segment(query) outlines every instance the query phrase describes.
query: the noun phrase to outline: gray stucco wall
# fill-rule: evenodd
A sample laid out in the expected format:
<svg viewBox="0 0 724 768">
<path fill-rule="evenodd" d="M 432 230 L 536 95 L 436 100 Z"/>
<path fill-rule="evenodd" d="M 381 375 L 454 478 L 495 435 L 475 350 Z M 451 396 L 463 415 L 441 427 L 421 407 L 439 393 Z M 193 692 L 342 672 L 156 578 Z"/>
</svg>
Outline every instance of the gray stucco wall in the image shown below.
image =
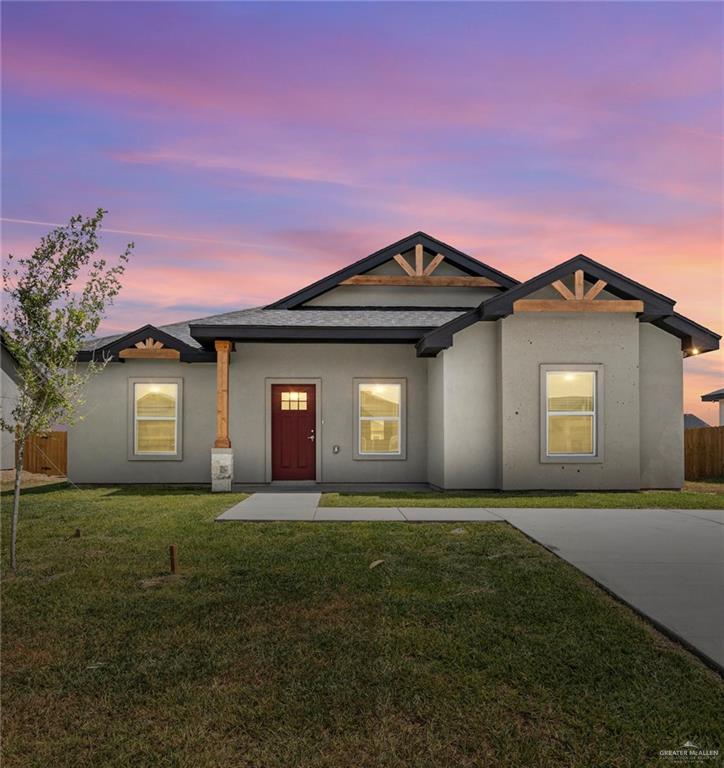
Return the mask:
<svg viewBox="0 0 724 768">
<path fill-rule="evenodd" d="M 310 379 L 320 380 L 318 407 L 323 422 L 318 433 L 322 482 L 428 482 L 447 489 L 482 488 L 525 489 L 635 489 L 641 487 L 680 487 L 683 473 L 682 364 L 679 340 L 647 324 L 639 324 L 632 315 L 515 315 L 494 323 L 478 323 L 455 335 L 453 346 L 433 359 L 416 358 L 414 345 L 316 344 L 239 344 L 230 361 L 230 436 L 234 450 L 236 482 L 266 483 L 269 445 L 267 395 L 269 378 L 298 384 Z M 210 453 L 215 434 L 215 365 L 151 361 L 132 361 L 112 365 L 90 382 L 83 419 L 69 430 L 69 477 L 77 483 L 210 483 Z M 596 463 L 540 462 L 540 364 L 602 364 L 604 381 L 603 426 L 603 461 Z M 128 460 L 128 379 L 136 377 L 183 378 L 182 461 Z M 354 460 L 354 378 L 402 378 L 406 380 L 407 458 L 403 460 Z"/>
<path fill-rule="evenodd" d="M 428 451 L 427 471 L 429 483 L 439 488 L 445 488 L 445 420 L 444 385 L 444 354 L 440 353 L 437 357 L 428 359 L 428 419 L 427 423 Z"/>
<path fill-rule="evenodd" d="M 285 379 L 290 383 L 306 378 L 322 379 L 319 405 L 323 422 L 317 438 L 321 445 L 321 482 L 425 482 L 427 478 L 427 360 L 417 358 L 413 345 L 369 345 L 239 344 L 231 356 L 229 383 L 229 430 L 234 453 L 235 482 L 262 483 L 266 481 L 267 434 L 266 379 Z M 112 364 L 90 382 L 83 420 L 71 428 L 69 436 L 69 477 L 76 482 L 101 483 L 125 482 L 208 483 L 210 479 L 210 456 L 215 434 L 215 365 L 152 361 L 129 361 L 124 364 Z M 129 377 L 182 377 L 184 385 L 183 406 L 183 461 L 128 460 L 128 419 L 127 396 Z M 403 460 L 354 460 L 354 378 L 405 378 L 407 382 L 407 458 Z M 334 445 L 341 446 L 338 455 L 331 452 Z"/>
<path fill-rule="evenodd" d="M 498 443 L 497 438 L 497 383 L 498 344 L 496 323 L 483 322 L 475 324 L 455 335 L 453 346 L 442 353 L 444 388 L 444 487 L 450 489 L 497 488 Z"/>
<path fill-rule="evenodd" d="M 6 420 L 11 421 L 10 413 L 16 402 L 18 389 L 16 382 L 15 368 L 13 359 L 4 350 L 0 350 L 0 392 L 3 416 Z M 2 469 L 15 469 L 15 458 L 14 435 L 10 431 L 0 430 L 1 449 L 0 456 Z"/>
<path fill-rule="evenodd" d="M 639 324 L 633 314 L 567 315 L 524 313 L 510 316 L 500 321 L 501 384 L 499 393 L 501 462 L 501 484 L 503 489 L 636 489 L 640 487 L 639 404 Z M 541 463 L 540 458 L 540 364 L 600 364 L 604 366 L 603 461 L 596 463 Z"/>
<path fill-rule="evenodd" d="M 641 323 L 639 327 L 640 335 L 640 442 L 641 488 L 679 488 L 683 485 L 684 475 L 683 388 L 683 359 L 680 342 L 677 338 L 648 323 Z"/>
<path fill-rule="evenodd" d="M 68 429 L 68 476 L 72 481 L 82 483 L 210 483 L 210 453 L 215 435 L 215 364 L 187 364 L 170 361 L 128 361 L 123 364 L 113 363 L 91 380 L 87 391 L 86 404 L 80 411 L 84 418 Z M 128 378 L 155 376 L 162 378 L 174 377 L 183 378 L 183 401 L 182 428 L 183 460 L 128 460 L 129 425 L 128 418 Z"/>
<path fill-rule="evenodd" d="M 230 438 L 234 448 L 235 480 L 239 482 L 265 482 L 267 446 L 266 435 L 265 380 L 269 378 L 284 379 L 291 383 L 300 378 L 321 378 L 321 431 L 317 438 L 321 445 L 321 482 L 425 482 L 427 478 L 427 361 L 416 357 L 414 345 L 320 344 L 238 344 L 231 357 L 230 376 Z M 407 382 L 407 459 L 354 460 L 354 378 L 405 378 Z M 338 454 L 331 453 L 334 445 L 341 446 Z"/>
</svg>

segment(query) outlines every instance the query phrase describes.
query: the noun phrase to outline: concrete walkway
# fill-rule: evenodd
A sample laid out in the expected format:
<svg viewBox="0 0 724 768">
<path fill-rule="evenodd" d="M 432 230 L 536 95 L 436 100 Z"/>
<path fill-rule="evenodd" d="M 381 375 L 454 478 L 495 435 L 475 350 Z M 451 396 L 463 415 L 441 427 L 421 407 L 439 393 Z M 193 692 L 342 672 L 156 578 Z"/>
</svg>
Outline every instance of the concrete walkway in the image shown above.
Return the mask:
<svg viewBox="0 0 724 768">
<path fill-rule="evenodd" d="M 318 507 L 320 493 L 255 494 L 219 516 L 218 520 L 253 520 L 448 522 L 506 521 L 585 573 L 720 670 L 724 668 L 724 510 L 501 508 L 420 508 Z"/>
</svg>

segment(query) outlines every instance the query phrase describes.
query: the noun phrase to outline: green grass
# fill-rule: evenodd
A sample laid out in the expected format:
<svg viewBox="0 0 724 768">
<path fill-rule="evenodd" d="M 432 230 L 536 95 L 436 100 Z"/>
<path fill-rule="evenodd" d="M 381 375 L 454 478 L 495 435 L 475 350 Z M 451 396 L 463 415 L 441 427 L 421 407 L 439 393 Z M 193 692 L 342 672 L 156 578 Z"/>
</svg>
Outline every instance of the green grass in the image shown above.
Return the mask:
<svg viewBox="0 0 724 768">
<path fill-rule="evenodd" d="M 721 749 L 724 689 L 719 678 L 595 587 L 583 575 L 503 523 L 453 525 L 388 523 L 214 523 L 214 517 L 241 497 L 177 489 L 105 488 L 82 490 L 39 490 L 24 497 L 17 577 L 3 571 L 3 766 L 44 768 L 123 767 L 226 768 L 444 768 L 482 766 L 636 767 L 661 764 L 657 753 L 686 741 Z M 182 577 L 166 578 L 167 545 L 177 543 Z M 9 499 L 2 498 L 5 542 Z"/>
<path fill-rule="evenodd" d="M 396 491 L 373 493 L 327 493 L 322 496 L 320 506 L 325 507 L 506 507 L 577 508 L 649 508 L 692 509 L 724 509 L 724 499 L 721 484 L 712 482 L 709 490 L 657 491 L 623 492 L 578 492 L 572 491 L 492 492 L 408 492 Z"/>
</svg>

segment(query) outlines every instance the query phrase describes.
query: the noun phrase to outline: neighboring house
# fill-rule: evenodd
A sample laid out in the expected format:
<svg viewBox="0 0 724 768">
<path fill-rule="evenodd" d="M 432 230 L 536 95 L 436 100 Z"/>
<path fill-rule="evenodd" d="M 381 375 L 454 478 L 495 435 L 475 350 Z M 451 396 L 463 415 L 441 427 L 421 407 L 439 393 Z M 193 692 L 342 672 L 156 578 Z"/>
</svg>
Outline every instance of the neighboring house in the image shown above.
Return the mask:
<svg viewBox="0 0 724 768">
<path fill-rule="evenodd" d="M 0 329 L 0 393 L 3 417 L 9 423 L 13 423 L 11 413 L 17 401 L 19 377 L 16 368 L 16 360 L 5 344 L 4 332 Z M 14 433 L 3 430 L 0 433 L 1 446 L 0 453 L 1 469 L 15 469 L 15 448 Z"/>
<path fill-rule="evenodd" d="M 146 325 L 125 335 L 94 340 L 78 359 L 108 356 L 114 361 L 89 386 L 86 418 L 70 431 L 69 477 L 79 483 L 211 483 L 215 490 L 230 489 L 232 483 L 426 483 L 446 489 L 631 489 L 681 486 L 683 480 L 682 357 L 719 348 L 719 335 L 674 312 L 674 301 L 580 254 L 523 283 L 423 233 L 416 233 L 267 306 L 157 327 Z"/>
<path fill-rule="evenodd" d="M 701 396 L 701 400 L 705 402 L 719 402 L 719 426 L 724 426 L 724 388 L 722 388 Z"/>
<path fill-rule="evenodd" d="M 708 424 L 700 418 L 694 414 L 688 413 L 684 413 L 684 429 L 703 428 L 709 427 L 709 424 Z"/>
</svg>

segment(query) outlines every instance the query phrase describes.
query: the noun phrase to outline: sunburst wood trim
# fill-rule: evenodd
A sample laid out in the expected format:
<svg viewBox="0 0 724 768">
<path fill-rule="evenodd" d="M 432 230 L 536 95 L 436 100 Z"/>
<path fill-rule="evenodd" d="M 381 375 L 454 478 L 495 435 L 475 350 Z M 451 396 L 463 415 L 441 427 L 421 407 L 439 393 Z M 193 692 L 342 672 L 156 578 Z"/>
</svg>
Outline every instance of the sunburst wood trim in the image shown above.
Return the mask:
<svg viewBox="0 0 724 768">
<path fill-rule="evenodd" d="M 577 312 L 608 313 L 643 313 L 643 302 L 639 300 L 612 300 L 598 301 L 586 299 L 560 300 L 534 300 L 520 299 L 513 303 L 513 312 L 562 312 L 566 313 Z"/>
<path fill-rule="evenodd" d="M 415 271 L 416 275 L 421 276 L 423 275 L 424 253 L 422 244 L 415 244 Z"/>
<path fill-rule="evenodd" d="M 433 273 L 442 262 L 444 260 L 444 256 L 441 254 L 437 254 L 423 271 L 423 276 L 429 276 L 433 274 Z"/>
<path fill-rule="evenodd" d="M 598 280 L 586 293 L 584 297 L 587 300 L 592 300 L 596 298 L 607 285 L 607 282 L 603 280 Z"/>
<path fill-rule="evenodd" d="M 118 354 L 119 358 L 130 359 L 180 359 L 180 354 L 179 350 L 168 348 L 160 348 L 156 347 L 150 348 L 135 348 L 122 349 Z"/>
<path fill-rule="evenodd" d="M 134 346 L 139 349 L 160 349 L 164 347 L 163 342 L 155 341 L 152 337 L 148 337 L 144 340 L 136 343 Z"/>
<path fill-rule="evenodd" d="M 557 280 L 550 284 L 565 300 L 574 300 L 575 296 L 561 280 Z"/>
<path fill-rule="evenodd" d="M 393 258 L 396 263 L 401 267 L 408 276 L 413 276 L 413 278 L 416 274 L 414 269 L 401 254 L 396 254 Z"/>
<path fill-rule="evenodd" d="M 498 283 L 486 277 L 470 276 L 401 276 L 379 275 L 357 275 L 342 281 L 340 285 L 392 286 L 421 287 L 467 287 L 471 288 L 488 287 L 501 287 Z"/>
</svg>

